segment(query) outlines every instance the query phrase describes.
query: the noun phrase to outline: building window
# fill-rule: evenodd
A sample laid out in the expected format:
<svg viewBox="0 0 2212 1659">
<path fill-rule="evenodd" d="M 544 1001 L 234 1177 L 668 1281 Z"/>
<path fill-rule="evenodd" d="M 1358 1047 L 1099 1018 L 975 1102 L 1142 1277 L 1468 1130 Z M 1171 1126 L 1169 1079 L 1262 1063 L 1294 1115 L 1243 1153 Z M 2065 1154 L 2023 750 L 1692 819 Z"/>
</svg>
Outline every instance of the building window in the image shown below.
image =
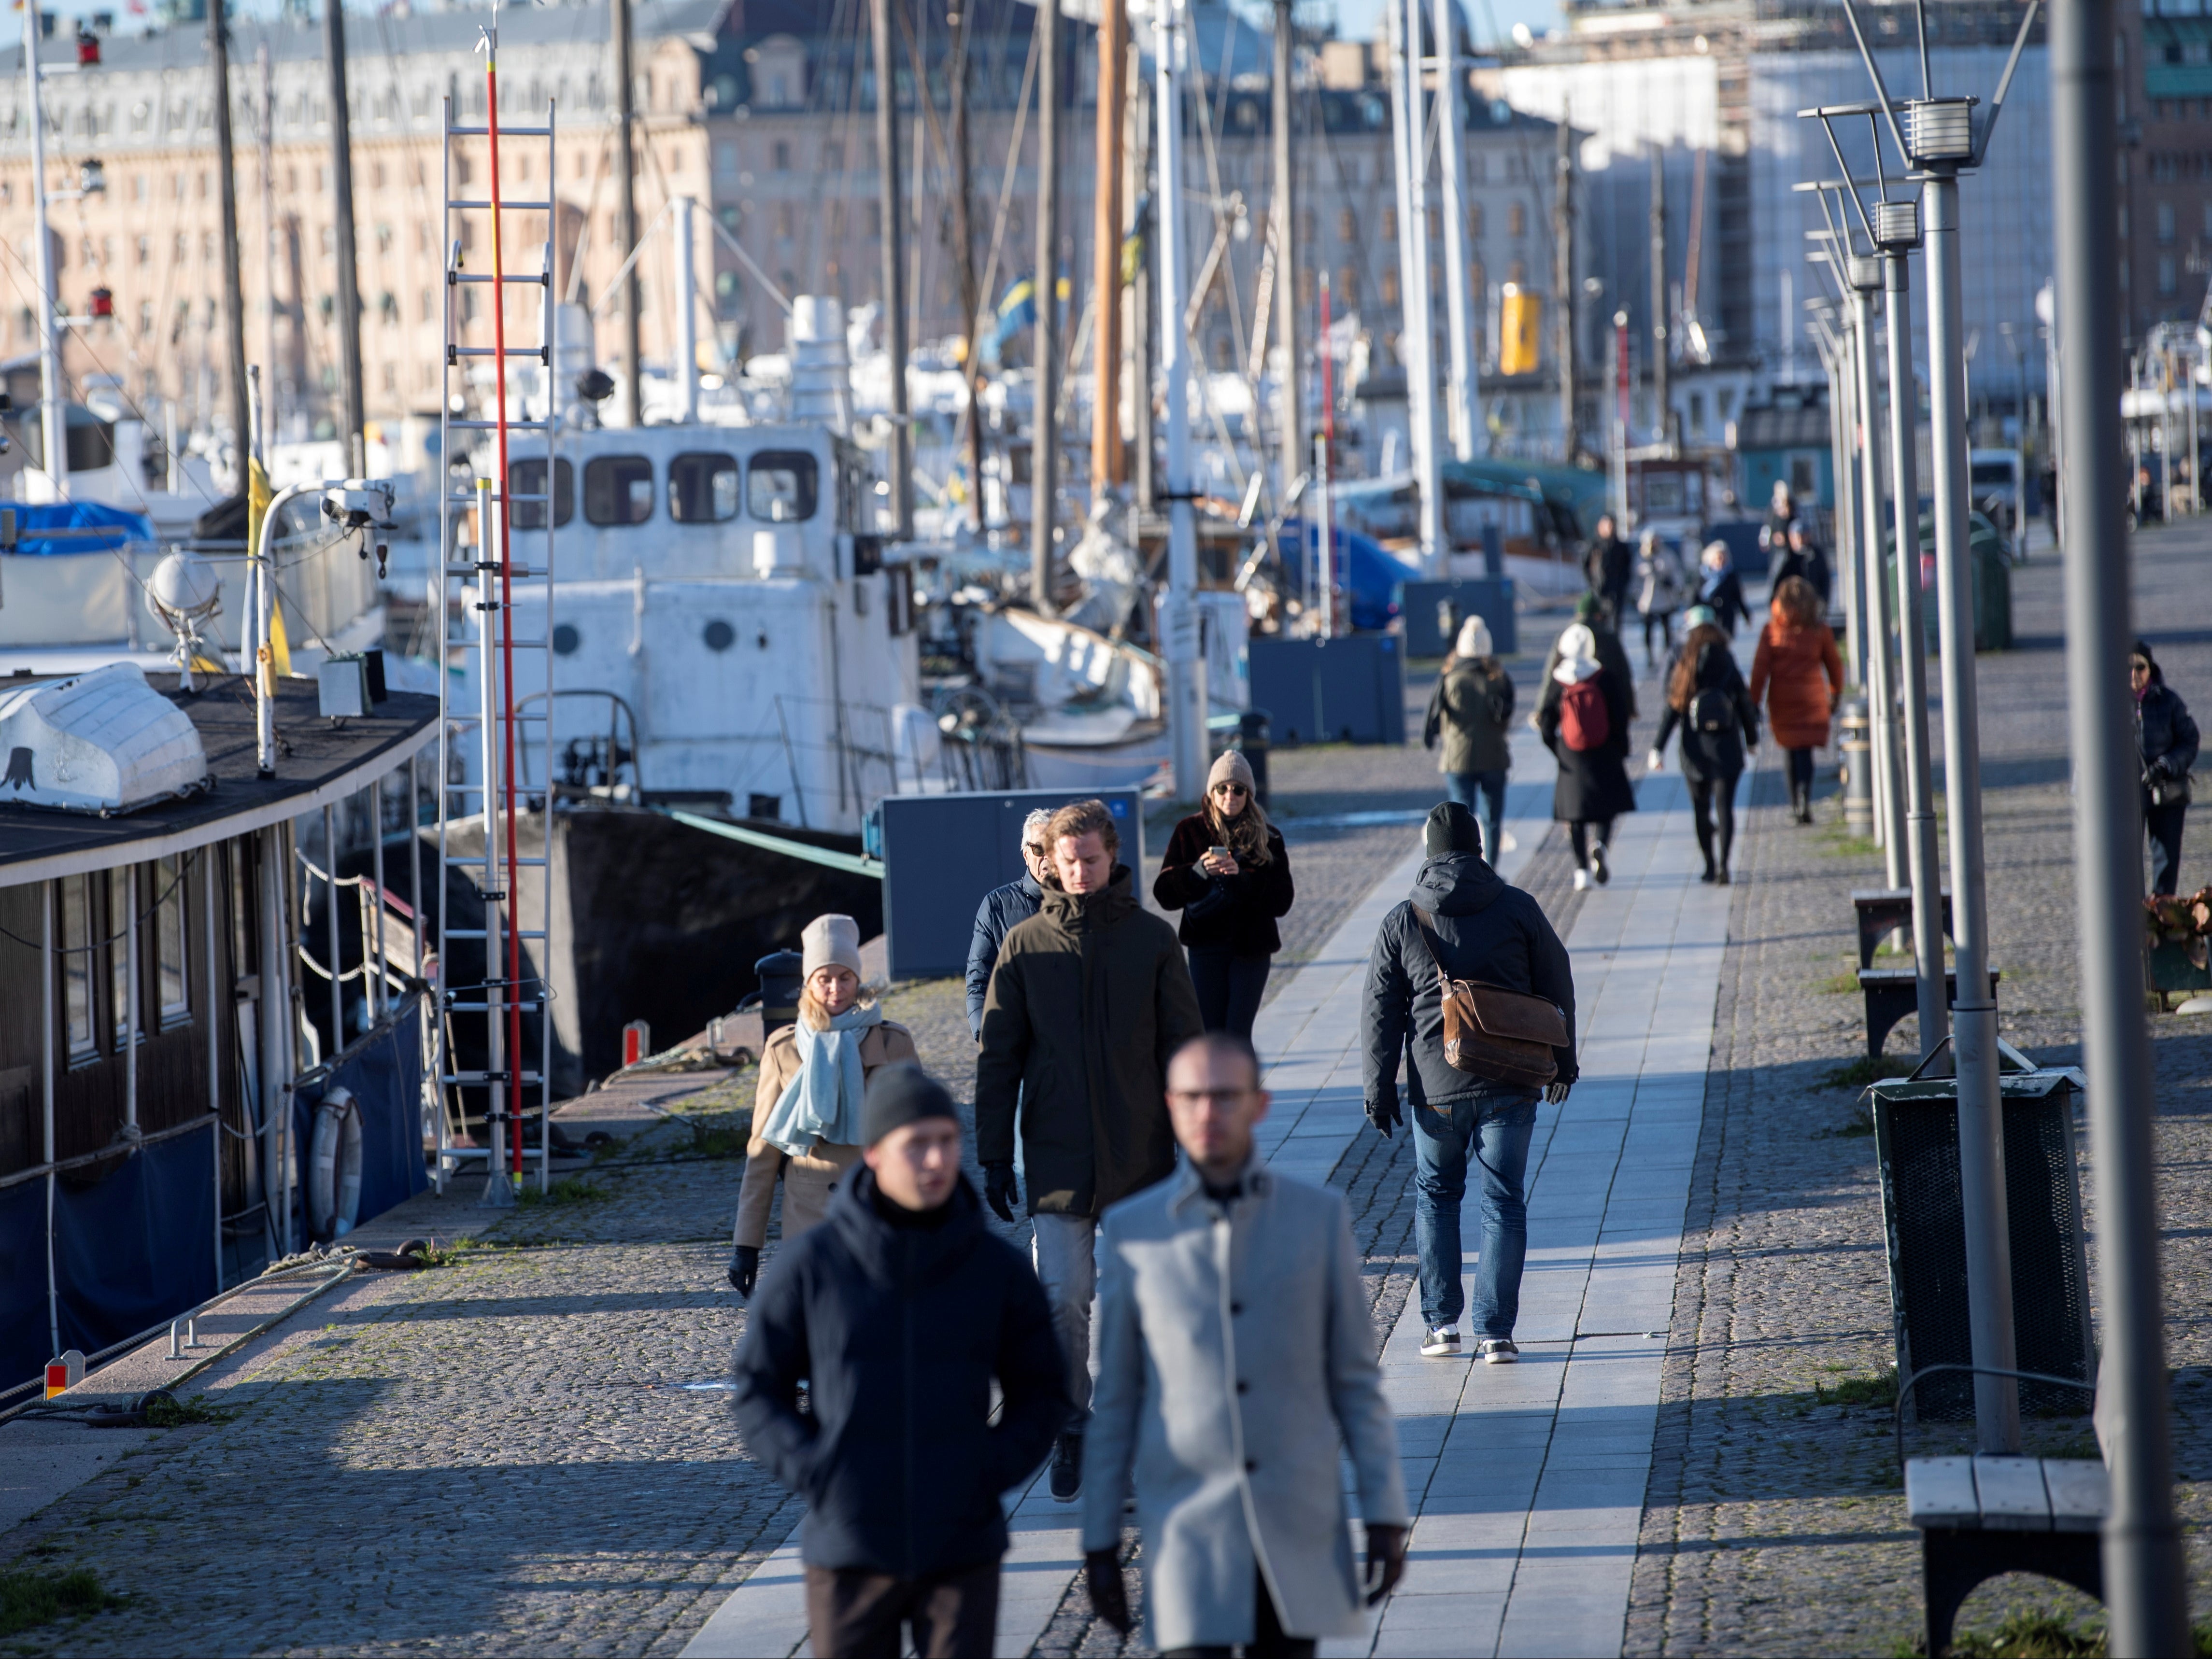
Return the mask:
<svg viewBox="0 0 2212 1659">
<path fill-rule="evenodd" d="M 1338 227 L 1339 239 L 1347 243 L 1355 242 L 1357 239 L 1357 216 L 1355 211 L 1349 206 L 1340 210 Z"/>
<path fill-rule="evenodd" d="M 143 336 L 150 336 L 153 330 L 155 308 L 151 301 L 141 301 L 138 307 L 137 332 Z"/>
<path fill-rule="evenodd" d="M 1515 239 L 1526 235 L 1527 225 L 1526 204 L 1516 200 L 1509 205 L 1508 215 L 1508 234 Z"/>
<path fill-rule="evenodd" d="M 733 141 L 718 142 L 715 147 L 715 165 L 717 174 L 733 177 L 738 171 L 738 147 Z"/>
<path fill-rule="evenodd" d="M 773 170 L 780 173 L 791 171 L 791 152 L 788 142 L 779 140 L 774 142 L 772 152 L 773 157 Z"/>
<path fill-rule="evenodd" d="M 2176 262 L 2171 255 L 2160 255 L 2158 260 L 2157 268 L 2158 293 L 2162 296 L 2171 296 L 2177 292 L 2178 287 Z"/>
<path fill-rule="evenodd" d="M 1385 308 L 1395 308 L 1400 303 L 1400 288 L 1399 273 L 1395 264 L 1385 264 L 1382 271 L 1380 281 L 1381 300 Z"/>
<path fill-rule="evenodd" d="M 1382 237 L 1385 242 L 1395 241 L 1398 234 L 1398 223 L 1395 205 L 1386 204 L 1382 210 Z"/>
<path fill-rule="evenodd" d="M 190 1021 L 186 923 L 187 884 L 184 878 L 185 860 L 171 856 L 156 861 L 152 876 L 158 887 L 154 933 L 159 1022 L 162 1028 Z"/>
<path fill-rule="evenodd" d="M 151 263 L 150 237 L 141 234 L 135 239 L 135 248 L 136 262 L 138 266 L 144 267 Z M 2212 204 L 2208 204 L 2208 210 L 2212 212 Z"/>
<path fill-rule="evenodd" d="M 2174 240 L 2176 229 L 2176 217 L 2172 203 L 2161 201 L 2154 205 L 2154 221 L 2157 240 L 2162 243 L 2171 243 Z"/>
<path fill-rule="evenodd" d="M 1468 206 L 1468 233 L 1470 239 L 1479 240 L 1482 237 L 1484 226 L 1483 204 L 1478 201 Z"/>
<path fill-rule="evenodd" d="M 1340 269 L 1336 275 L 1334 292 L 1331 296 L 1333 315 L 1355 311 L 1358 307 L 1360 292 L 1358 269 L 1348 265 Z"/>
<path fill-rule="evenodd" d="M 189 236 L 184 233 L 177 233 L 173 238 L 173 263 L 181 264 L 186 262 L 190 256 Z"/>
</svg>

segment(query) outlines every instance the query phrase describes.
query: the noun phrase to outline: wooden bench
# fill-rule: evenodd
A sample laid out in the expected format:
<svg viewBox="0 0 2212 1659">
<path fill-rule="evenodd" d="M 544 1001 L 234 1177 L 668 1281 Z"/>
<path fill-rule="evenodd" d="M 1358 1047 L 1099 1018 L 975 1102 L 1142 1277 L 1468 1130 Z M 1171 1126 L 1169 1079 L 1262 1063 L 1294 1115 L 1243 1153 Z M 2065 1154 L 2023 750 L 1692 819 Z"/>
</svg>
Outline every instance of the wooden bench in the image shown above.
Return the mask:
<svg viewBox="0 0 2212 1659">
<path fill-rule="evenodd" d="M 1856 913 L 1859 963 L 1861 970 L 1870 968 L 1880 942 L 1892 933 L 1900 930 L 1909 935 L 1912 926 L 1912 894 L 1909 888 L 1855 890 L 1850 894 Z M 1942 894 L 1942 924 L 1947 936 L 1952 925 L 1951 895 L 1948 891 Z"/>
<path fill-rule="evenodd" d="M 2097 1461 L 1956 1456 L 1911 1459 L 1905 1468 L 1908 1519 L 1922 1533 L 1927 1653 L 1937 1656 L 1948 1651 L 1957 1613 L 1972 1590 L 1990 1577 L 2011 1571 L 2031 1571 L 2066 1583 L 2101 1601 L 2101 1529 L 2109 1505 L 2109 1480 L 2106 1466 Z"/>
<path fill-rule="evenodd" d="M 1869 1057 L 1880 1061 L 1887 1035 L 1903 1018 L 1917 1013 L 1917 981 L 1916 970 L 1910 968 L 1862 968 L 1856 976 L 1865 1002 Z M 1944 999 L 1947 1008 L 1955 1004 L 1957 988 L 1955 969 L 1947 967 L 1944 977 Z M 1990 996 L 1994 996 L 2002 974 L 1994 967 L 1989 971 Z"/>
</svg>

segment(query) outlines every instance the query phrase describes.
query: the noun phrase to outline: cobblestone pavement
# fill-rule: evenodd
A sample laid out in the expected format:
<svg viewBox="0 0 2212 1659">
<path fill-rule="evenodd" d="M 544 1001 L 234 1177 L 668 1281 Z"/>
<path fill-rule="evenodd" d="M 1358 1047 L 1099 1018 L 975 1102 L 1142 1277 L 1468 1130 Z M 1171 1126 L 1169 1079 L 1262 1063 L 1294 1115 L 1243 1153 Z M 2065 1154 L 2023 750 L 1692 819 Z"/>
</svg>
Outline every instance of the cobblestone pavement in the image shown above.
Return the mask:
<svg viewBox="0 0 2212 1659">
<path fill-rule="evenodd" d="M 1743 844 L 1657 1438 L 1627 1635 L 1628 1652 L 1877 1654 L 1914 1638 L 1919 1622 L 1918 1547 L 1906 1523 L 1890 1441 L 1891 1318 L 1873 1147 L 1852 1087 L 1830 1080 L 1863 1050 L 1848 889 L 1879 882 L 1880 857 L 1829 824 L 1805 831 L 1788 824 L 1778 769 L 1758 773 Z M 2059 572 L 2047 556 L 2014 575 L 2018 650 L 1978 662 L 1993 960 L 2005 972 L 1999 1000 L 2006 1038 L 2053 1063 L 2078 1059 L 2079 1024 Z M 2211 1266 L 2203 1216 L 2212 1159 L 2212 1020 L 2160 1016 L 2154 1023 L 2160 1088 L 2158 1138 L 2176 1425 L 2195 1617 L 2212 1610 L 2212 1343 L 2204 1311 Z M 2212 633 L 2155 632 L 2154 619 L 2200 615 L 2205 534 L 2176 530 L 2138 538 L 2137 609 L 2182 694 L 2212 702 Z M 2011 1576 L 1984 1587 L 1966 1606 L 1960 1627 L 1987 1629 L 2018 1609 L 2087 1619 L 2093 1604 L 2045 1580 Z M 2033 1423 L 2042 1451 L 2092 1456 L 2081 1420 Z M 1917 1043 L 1910 1020 L 1889 1042 L 1899 1055 Z M 2085 1201 L 2090 1187 L 2086 1123 L 2079 1124 Z M 2205 879 L 2202 853 L 2189 860 L 2191 886 Z"/>
</svg>

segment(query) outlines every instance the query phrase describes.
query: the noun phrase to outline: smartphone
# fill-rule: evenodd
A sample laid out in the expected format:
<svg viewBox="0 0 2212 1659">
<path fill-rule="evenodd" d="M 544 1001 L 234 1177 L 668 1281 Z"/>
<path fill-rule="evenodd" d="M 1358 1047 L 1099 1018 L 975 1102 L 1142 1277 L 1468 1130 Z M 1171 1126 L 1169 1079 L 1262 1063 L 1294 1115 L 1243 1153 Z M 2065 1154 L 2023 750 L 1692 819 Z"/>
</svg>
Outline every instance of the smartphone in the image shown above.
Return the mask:
<svg viewBox="0 0 2212 1659">
<path fill-rule="evenodd" d="M 1211 856 L 1224 857 L 1231 856 L 1229 848 L 1224 845 L 1216 845 L 1208 850 Z"/>
</svg>

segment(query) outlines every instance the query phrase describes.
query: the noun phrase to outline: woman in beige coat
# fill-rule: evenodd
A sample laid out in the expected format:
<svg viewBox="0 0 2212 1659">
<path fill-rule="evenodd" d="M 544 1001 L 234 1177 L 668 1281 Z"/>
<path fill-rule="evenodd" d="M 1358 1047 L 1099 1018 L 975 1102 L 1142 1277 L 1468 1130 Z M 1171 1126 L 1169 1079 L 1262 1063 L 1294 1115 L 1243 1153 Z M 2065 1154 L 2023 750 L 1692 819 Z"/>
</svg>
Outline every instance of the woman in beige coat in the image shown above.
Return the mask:
<svg viewBox="0 0 2212 1659">
<path fill-rule="evenodd" d="M 861 1155 L 860 1126 L 866 1079 L 885 1063 L 920 1062 L 911 1034 L 904 1026 L 885 1020 L 873 1000 L 862 1000 L 859 929 L 850 917 L 824 914 L 801 933 L 804 983 L 796 1024 L 778 1029 L 764 1044 L 734 1232 L 729 1281 L 743 1295 L 752 1293 L 778 1178 L 783 1184 L 782 1237 L 791 1239 L 820 1222 L 836 1184 Z"/>
</svg>

